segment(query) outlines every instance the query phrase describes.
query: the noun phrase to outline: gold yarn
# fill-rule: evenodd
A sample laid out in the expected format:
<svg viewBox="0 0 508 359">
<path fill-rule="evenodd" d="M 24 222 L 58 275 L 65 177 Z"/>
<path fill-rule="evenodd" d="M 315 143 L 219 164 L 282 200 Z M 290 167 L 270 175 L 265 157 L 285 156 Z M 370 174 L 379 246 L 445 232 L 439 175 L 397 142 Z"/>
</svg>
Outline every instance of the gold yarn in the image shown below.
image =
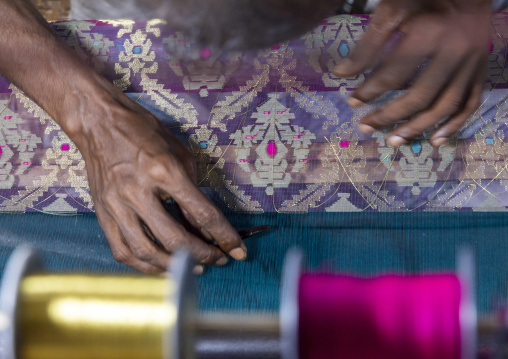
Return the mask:
<svg viewBox="0 0 508 359">
<path fill-rule="evenodd" d="M 31 275 L 22 280 L 20 291 L 17 334 L 18 338 L 17 351 L 19 359 L 156 359 L 169 358 L 169 353 L 164 353 L 164 342 L 171 339 L 177 316 L 177 310 L 173 301 L 166 298 L 172 298 L 176 290 L 175 281 L 165 278 L 128 277 L 73 275 Z"/>
</svg>

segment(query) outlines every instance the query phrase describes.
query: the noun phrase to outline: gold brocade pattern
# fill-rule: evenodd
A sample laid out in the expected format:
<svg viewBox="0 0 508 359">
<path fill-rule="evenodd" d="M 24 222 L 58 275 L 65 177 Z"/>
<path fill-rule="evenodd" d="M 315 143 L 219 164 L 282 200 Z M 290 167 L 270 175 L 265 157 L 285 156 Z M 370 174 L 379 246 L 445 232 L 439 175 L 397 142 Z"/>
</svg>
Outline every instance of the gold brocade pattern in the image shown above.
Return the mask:
<svg viewBox="0 0 508 359">
<path fill-rule="evenodd" d="M 508 124 L 508 69 L 506 65 L 508 30 L 508 14 L 496 14 L 493 22 L 494 36 L 482 105 L 456 136 L 437 149 L 427 143 L 428 134 L 407 145 L 393 148 L 386 144 L 383 130 L 367 136 L 357 130 L 358 121 L 388 98 L 401 94 L 397 92 L 356 111 L 346 105 L 347 96 L 365 80 L 364 74 L 346 80 L 334 77 L 329 71 L 347 55 L 365 31 L 369 19 L 355 16 L 342 16 L 329 19 L 303 37 L 255 52 L 226 52 L 216 49 L 195 49 L 180 33 L 169 30 L 163 21 L 136 22 L 129 20 L 55 22 L 54 28 L 79 57 L 160 118 L 166 126 L 178 134 L 198 161 L 198 183 L 216 203 L 237 211 L 261 212 L 356 211 L 403 211 L 508 210 Z M 0 96 L 0 189 L 0 211 L 21 211 L 32 210 L 59 213 L 94 210 L 86 178 L 85 162 L 74 145 L 50 116 L 11 84 Z"/>
</svg>

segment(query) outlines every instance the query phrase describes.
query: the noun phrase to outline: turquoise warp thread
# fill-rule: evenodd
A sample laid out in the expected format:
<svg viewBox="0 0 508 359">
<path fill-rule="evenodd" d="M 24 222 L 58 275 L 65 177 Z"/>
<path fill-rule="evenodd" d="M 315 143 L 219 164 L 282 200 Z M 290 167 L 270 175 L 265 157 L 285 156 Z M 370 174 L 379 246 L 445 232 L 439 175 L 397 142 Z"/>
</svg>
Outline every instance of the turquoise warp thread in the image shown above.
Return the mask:
<svg viewBox="0 0 508 359">
<path fill-rule="evenodd" d="M 235 227 L 239 229 L 267 223 L 273 227 L 270 232 L 246 240 L 250 256 L 246 263 L 237 263 L 233 261 L 224 268 L 208 268 L 198 281 L 201 308 L 209 310 L 221 309 L 236 310 L 277 310 L 279 302 L 279 285 L 283 258 L 287 250 L 296 244 L 304 250 L 309 268 L 364 274 L 379 274 L 386 271 L 403 272 L 416 272 L 454 268 L 456 249 L 465 244 L 472 245 L 477 254 L 478 304 L 481 312 L 489 311 L 499 298 L 506 298 L 508 291 L 508 214 L 502 213 L 358 213 L 262 214 L 226 213 Z M 25 240 L 40 249 L 47 269 L 53 271 L 66 271 L 125 272 L 131 269 L 114 262 L 103 234 L 93 214 L 65 217 L 34 213 L 20 214 L 0 214 L 0 270 L 13 249 Z"/>
</svg>

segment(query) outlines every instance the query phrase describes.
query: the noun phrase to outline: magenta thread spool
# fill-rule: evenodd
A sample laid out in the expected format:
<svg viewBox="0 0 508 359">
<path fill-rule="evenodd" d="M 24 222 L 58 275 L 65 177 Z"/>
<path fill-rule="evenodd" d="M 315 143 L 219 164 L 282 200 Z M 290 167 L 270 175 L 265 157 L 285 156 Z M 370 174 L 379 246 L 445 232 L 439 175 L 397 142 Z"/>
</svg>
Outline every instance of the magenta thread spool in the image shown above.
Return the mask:
<svg viewBox="0 0 508 359">
<path fill-rule="evenodd" d="M 348 359 L 391 359 L 395 358 L 428 359 L 461 359 L 461 342 L 459 317 L 460 301 L 460 283 L 455 275 L 435 275 L 403 277 L 390 275 L 371 279 L 365 279 L 325 274 L 320 275 L 304 274 L 300 280 L 299 302 L 300 306 L 299 333 L 301 359 L 329 359 L 333 358 Z"/>
<path fill-rule="evenodd" d="M 476 342 L 476 311 L 472 294 L 473 268 L 470 254 L 466 252 L 466 256 L 458 257 L 458 273 L 449 273 L 406 276 L 398 275 L 386 275 L 368 279 L 341 275 L 325 274 L 300 274 L 300 269 L 296 270 L 298 260 L 293 257 L 293 264 L 285 267 L 285 279 L 281 302 L 281 321 L 283 358 L 315 359 L 470 359 L 474 357 Z M 287 322 L 290 317 L 296 317 L 291 324 Z M 287 300 L 296 294 L 297 300 Z"/>
</svg>

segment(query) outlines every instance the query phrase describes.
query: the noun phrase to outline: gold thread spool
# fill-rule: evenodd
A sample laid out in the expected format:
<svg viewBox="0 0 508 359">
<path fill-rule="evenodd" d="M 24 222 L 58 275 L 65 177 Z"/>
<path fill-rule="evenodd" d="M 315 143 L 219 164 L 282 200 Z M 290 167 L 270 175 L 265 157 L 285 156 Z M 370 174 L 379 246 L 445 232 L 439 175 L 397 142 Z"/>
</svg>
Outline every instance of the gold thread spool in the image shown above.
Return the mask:
<svg viewBox="0 0 508 359">
<path fill-rule="evenodd" d="M 154 359 L 167 359 L 170 355 L 164 352 L 164 341 L 169 340 L 175 329 L 177 310 L 173 300 L 177 287 L 173 279 L 161 278 L 98 276 L 81 275 L 29 275 L 21 281 L 18 312 L 17 349 L 19 359 L 135 359 L 139 358 Z"/>
</svg>

